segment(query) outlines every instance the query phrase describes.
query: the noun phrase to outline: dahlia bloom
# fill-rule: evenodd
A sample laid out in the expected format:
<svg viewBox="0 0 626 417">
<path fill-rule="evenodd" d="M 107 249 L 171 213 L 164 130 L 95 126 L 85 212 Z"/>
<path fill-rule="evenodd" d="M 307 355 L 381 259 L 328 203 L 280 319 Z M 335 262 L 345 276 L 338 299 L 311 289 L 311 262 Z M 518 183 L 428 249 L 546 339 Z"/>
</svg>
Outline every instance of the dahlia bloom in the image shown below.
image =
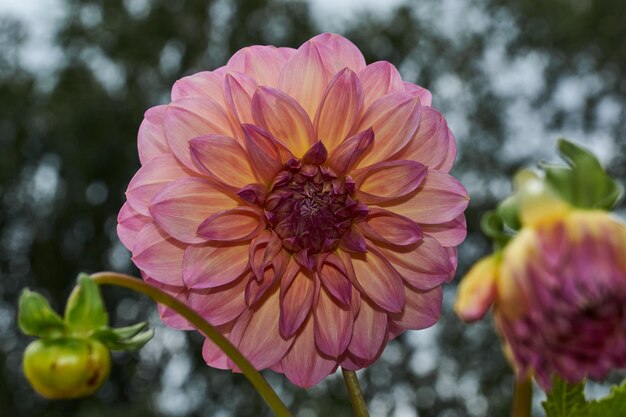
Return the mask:
<svg viewBox="0 0 626 417">
<path fill-rule="evenodd" d="M 612 369 L 626 368 L 626 226 L 603 210 L 583 210 L 572 207 L 554 196 L 543 195 L 521 207 L 522 228 L 503 251 L 480 260 L 461 282 L 455 309 L 464 320 L 473 321 L 481 318 L 492 305 L 496 325 L 505 342 L 505 350 L 521 378 L 533 375 L 543 388 L 550 388 L 552 375 L 556 374 L 570 383 L 576 383 L 587 377 L 600 380 L 605 378 Z M 542 185 L 536 182 L 531 188 L 541 189 Z"/>
<path fill-rule="evenodd" d="M 171 103 L 149 109 L 137 135 L 141 167 L 127 188 L 127 201 L 119 213 L 118 234 L 145 280 L 162 287 L 190 305 L 229 338 L 257 369 L 269 368 L 285 374 L 294 384 L 305 388 L 316 384 L 340 366 L 353 370 L 368 366 L 379 356 L 387 342 L 407 329 L 420 329 L 433 325 L 439 318 L 442 295 L 441 285 L 453 277 L 456 267 L 456 248 L 467 235 L 463 213 L 469 201 L 465 188 L 449 174 L 456 154 L 455 140 L 440 112 L 430 107 L 431 95 L 425 88 L 403 81 L 395 67 L 387 62 L 366 63 L 358 48 L 339 35 L 319 34 L 297 49 L 254 46 L 239 50 L 224 67 L 183 78 L 173 86 Z M 203 351 L 208 366 L 237 370 L 224 354 L 207 339 Z M 159 309 L 163 321 L 174 328 L 189 329 L 189 324 L 168 309 Z"/>
</svg>

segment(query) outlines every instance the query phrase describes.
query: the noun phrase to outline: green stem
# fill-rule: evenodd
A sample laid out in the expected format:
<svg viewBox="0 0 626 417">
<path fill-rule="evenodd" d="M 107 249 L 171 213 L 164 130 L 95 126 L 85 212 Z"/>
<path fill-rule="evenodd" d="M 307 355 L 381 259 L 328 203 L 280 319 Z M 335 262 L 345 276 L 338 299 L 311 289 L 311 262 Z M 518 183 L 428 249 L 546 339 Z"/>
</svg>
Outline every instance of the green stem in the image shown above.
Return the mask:
<svg viewBox="0 0 626 417">
<path fill-rule="evenodd" d="M 156 302 L 171 308 L 186 319 L 224 351 L 224 352 L 244 374 L 272 410 L 277 417 L 291 417 L 291 414 L 272 388 L 254 367 L 237 349 L 229 340 L 220 333 L 201 316 L 182 302 L 154 286 L 145 283 L 141 280 L 128 275 L 111 272 L 100 272 L 91 275 L 92 279 L 99 285 L 105 284 L 121 286 L 143 294 L 151 298 Z"/>
<path fill-rule="evenodd" d="M 367 408 L 360 386 L 356 373 L 342 368 L 343 375 L 350 397 L 355 416 L 358 417 L 369 417 L 369 414 Z"/>
<path fill-rule="evenodd" d="M 531 417 L 532 389 L 531 380 L 529 377 L 521 380 L 515 379 L 514 384 L 514 391 L 513 404 L 512 417 Z"/>
</svg>

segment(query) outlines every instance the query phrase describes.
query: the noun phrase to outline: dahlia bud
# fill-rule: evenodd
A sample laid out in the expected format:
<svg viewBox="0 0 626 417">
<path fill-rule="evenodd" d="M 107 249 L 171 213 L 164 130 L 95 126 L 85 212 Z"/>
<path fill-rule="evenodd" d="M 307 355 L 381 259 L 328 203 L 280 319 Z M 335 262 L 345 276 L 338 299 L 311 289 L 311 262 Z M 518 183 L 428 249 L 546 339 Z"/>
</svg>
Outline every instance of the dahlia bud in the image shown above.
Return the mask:
<svg viewBox="0 0 626 417">
<path fill-rule="evenodd" d="M 26 289 L 21 293 L 19 304 L 18 325 L 25 334 L 40 337 L 29 345 L 24 353 L 23 369 L 27 379 L 33 388 L 44 397 L 51 399 L 70 399 L 91 395 L 103 384 L 109 374 L 111 363 L 110 350 L 137 350 L 149 341 L 153 334 L 152 330 L 142 331 L 146 326 L 146 322 L 122 328 L 113 329 L 108 327 L 108 319 L 98 287 L 87 275 L 80 275 L 78 284 L 70 296 L 63 319 L 53 311 L 44 297 L 39 294 Z"/>
<path fill-rule="evenodd" d="M 455 310 L 462 319 L 469 321 L 480 319 L 493 304 L 496 324 L 505 341 L 507 354 L 520 376 L 534 375 L 539 384 L 546 388 L 550 386 L 552 375 L 557 375 L 572 384 L 585 378 L 604 379 L 613 368 L 626 368 L 626 225 L 599 208 L 608 208 L 618 200 L 620 187 L 605 174 L 589 167 L 599 167 L 592 155 L 568 143 L 566 148 L 560 143 L 560 149 L 567 157 L 571 168 L 551 167 L 552 173 L 541 176 L 524 171 L 516 179 L 516 192 L 492 215 L 488 226 L 501 225 L 499 232 L 490 230 L 490 235 L 499 237 L 499 248 L 494 254 L 479 261 L 460 284 Z M 591 199 L 584 195 L 589 177 L 596 177 L 596 188 L 604 183 L 604 191 Z M 563 193 L 549 177 L 557 170 Z M 516 222 L 522 227 L 518 233 L 513 226 Z M 584 175 L 579 171 L 584 167 Z"/>
</svg>

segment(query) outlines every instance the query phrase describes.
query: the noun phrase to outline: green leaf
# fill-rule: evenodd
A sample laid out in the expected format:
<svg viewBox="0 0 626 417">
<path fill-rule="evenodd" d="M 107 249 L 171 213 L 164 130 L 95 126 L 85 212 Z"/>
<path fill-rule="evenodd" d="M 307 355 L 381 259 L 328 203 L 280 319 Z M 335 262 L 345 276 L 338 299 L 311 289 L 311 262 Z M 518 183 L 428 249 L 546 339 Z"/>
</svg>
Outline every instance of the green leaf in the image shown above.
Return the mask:
<svg viewBox="0 0 626 417">
<path fill-rule="evenodd" d="M 41 295 L 28 289 L 24 289 L 20 295 L 18 317 L 18 324 L 22 332 L 28 335 L 42 337 L 50 337 L 61 336 L 65 331 L 65 325 L 62 319 L 57 313 L 53 311 L 46 299 Z"/>
<path fill-rule="evenodd" d="M 97 330 L 92 336 L 107 346 L 110 350 L 125 351 L 132 351 L 137 350 L 144 346 L 154 335 L 154 330 L 152 329 L 142 332 L 140 331 L 148 325 L 145 321 L 132 326 L 117 329 L 113 329 L 106 327 Z"/>
<path fill-rule="evenodd" d="M 104 304 L 97 284 L 91 280 L 89 276 L 85 274 L 80 274 L 78 278 L 78 284 L 71 293 L 66 306 L 65 315 L 65 319 L 66 323 L 71 330 L 80 334 L 87 335 L 91 332 L 108 324 L 108 316 L 105 310 Z"/>
<path fill-rule="evenodd" d="M 551 391 L 547 393 L 547 400 L 542 403 L 548 417 L 575 417 L 578 409 L 585 406 L 584 387 L 584 381 L 575 385 L 571 385 L 559 378 L 554 376 Z"/>
<path fill-rule="evenodd" d="M 493 210 L 485 213 L 482 218 L 481 223 L 481 229 L 483 233 L 494 241 L 494 246 L 498 249 L 504 248 L 512 236 L 505 232 L 503 220 L 497 210 Z"/>
<path fill-rule="evenodd" d="M 574 417 L 622 417 L 626 416 L 626 382 L 620 386 L 612 388 L 611 392 L 608 396 L 601 399 L 592 401 L 588 403 L 574 414 Z"/>
<path fill-rule="evenodd" d="M 502 221 L 505 226 L 512 230 L 518 230 L 521 228 L 521 224 L 519 214 L 519 205 L 517 196 L 514 195 L 509 197 L 500 203 L 497 209 L 497 211 Z"/>
</svg>

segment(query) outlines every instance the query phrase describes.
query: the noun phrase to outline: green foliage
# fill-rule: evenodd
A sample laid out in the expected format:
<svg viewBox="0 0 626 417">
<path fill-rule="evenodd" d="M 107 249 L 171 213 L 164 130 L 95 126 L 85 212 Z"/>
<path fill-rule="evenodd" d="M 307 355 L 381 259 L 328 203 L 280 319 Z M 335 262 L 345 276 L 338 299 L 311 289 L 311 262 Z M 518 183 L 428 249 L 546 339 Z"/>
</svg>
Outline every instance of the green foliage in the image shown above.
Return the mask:
<svg viewBox="0 0 626 417">
<path fill-rule="evenodd" d="M 112 350 L 117 351 L 132 351 L 137 350 L 144 346 L 154 335 L 154 330 L 150 329 L 144 332 L 140 332 L 148 325 L 145 321 L 131 326 L 116 329 L 106 328 L 97 330 L 93 335 L 93 337 L 99 340 Z"/>
<path fill-rule="evenodd" d="M 584 394 L 584 382 L 573 385 L 569 384 L 557 377 L 554 377 L 552 389 L 547 395 L 547 400 L 542 403 L 548 417 L 622 417 L 626 416 L 626 381 L 620 386 L 613 387 L 611 392 L 608 396 L 598 400 L 586 401 Z"/>
<path fill-rule="evenodd" d="M 48 337 L 59 335 L 65 333 L 65 324 L 63 320 L 57 313 L 53 311 L 46 299 L 41 295 L 28 289 L 24 289 L 21 294 L 19 302 L 18 324 L 21 330 L 26 334 L 31 336 Z"/>
<path fill-rule="evenodd" d="M 80 274 L 78 278 L 78 284 L 71 293 L 66 306 L 65 315 L 65 320 L 68 325 L 73 331 L 87 334 L 93 331 L 108 324 L 108 316 L 97 284 L 92 281 L 87 274 Z"/>
</svg>

